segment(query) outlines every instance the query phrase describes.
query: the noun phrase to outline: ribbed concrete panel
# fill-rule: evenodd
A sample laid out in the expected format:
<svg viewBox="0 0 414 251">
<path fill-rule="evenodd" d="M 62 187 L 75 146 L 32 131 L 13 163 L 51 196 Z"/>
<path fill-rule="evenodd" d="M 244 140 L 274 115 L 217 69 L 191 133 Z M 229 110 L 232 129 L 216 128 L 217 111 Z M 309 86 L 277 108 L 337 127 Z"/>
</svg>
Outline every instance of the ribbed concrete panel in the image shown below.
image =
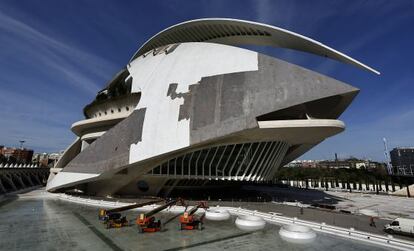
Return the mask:
<svg viewBox="0 0 414 251">
<path fill-rule="evenodd" d="M 253 142 L 212 147 L 186 153 L 182 155 L 169 160 L 151 170 L 150 175 L 168 177 L 180 179 L 182 178 L 191 179 L 205 179 L 228 180 L 251 181 L 258 181 L 269 180 L 273 177 L 269 175 L 278 169 L 281 162 L 284 157 L 289 146 L 286 142 L 276 141 L 270 142 Z"/>
<path fill-rule="evenodd" d="M 138 51 L 134 55 L 130 61 L 132 61 L 138 57 L 150 51 L 159 47 L 174 43 L 193 42 L 210 42 L 231 45 L 260 45 L 287 48 L 306 52 L 333 59 L 356 66 L 374 73 L 379 74 L 379 72 L 348 56 L 308 37 L 277 27 L 260 23 L 242 20 L 225 18 L 205 18 L 184 22 L 170 27 L 160 32 L 144 43 Z"/>
</svg>

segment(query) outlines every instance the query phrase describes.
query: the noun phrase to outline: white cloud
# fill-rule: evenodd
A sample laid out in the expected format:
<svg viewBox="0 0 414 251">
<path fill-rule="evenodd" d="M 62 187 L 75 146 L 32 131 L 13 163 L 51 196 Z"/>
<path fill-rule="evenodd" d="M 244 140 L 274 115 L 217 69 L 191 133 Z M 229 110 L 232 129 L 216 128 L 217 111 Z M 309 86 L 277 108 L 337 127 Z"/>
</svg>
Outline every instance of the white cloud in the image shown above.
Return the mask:
<svg viewBox="0 0 414 251">
<path fill-rule="evenodd" d="M 43 30 L 48 30 L 47 27 L 38 26 L 34 28 L 28 17 L 24 22 L 0 11 L 0 55 L 0 110 L 0 144 L 16 146 L 20 139 L 26 140 L 26 146 L 31 147 L 36 151 L 55 151 L 65 149 L 75 137 L 70 130 L 70 124 L 83 117 L 81 107 L 86 99 L 92 100 L 98 90 L 103 87 L 109 75 L 119 68 L 107 60 L 73 46 L 67 41 L 63 42 L 51 35 L 46 34 Z"/>
<path fill-rule="evenodd" d="M 27 58 L 39 60 L 36 62 L 25 62 L 33 64 L 41 64 L 45 71 L 55 70 L 59 74 L 66 80 L 66 84 L 71 85 L 80 90 L 93 95 L 104 83 L 95 83 L 96 79 L 106 79 L 108 76 L 108 72 L 113 72 L 117 67 L 110 62 L 102 58 L 69 45 L 49 36 L 34 28 L 28 24 L 11 17 L 0 11 L 0 32 L 8 35 L 1 40 L 1 44 L 3 48 L 8 48 L 19 49 L 22 54 L 26 54 Z M 26 58 L 16 58 L 15 61 L 24 62 Z M 7 54 L 7 50 L 0 53 Z"/>
</svg>

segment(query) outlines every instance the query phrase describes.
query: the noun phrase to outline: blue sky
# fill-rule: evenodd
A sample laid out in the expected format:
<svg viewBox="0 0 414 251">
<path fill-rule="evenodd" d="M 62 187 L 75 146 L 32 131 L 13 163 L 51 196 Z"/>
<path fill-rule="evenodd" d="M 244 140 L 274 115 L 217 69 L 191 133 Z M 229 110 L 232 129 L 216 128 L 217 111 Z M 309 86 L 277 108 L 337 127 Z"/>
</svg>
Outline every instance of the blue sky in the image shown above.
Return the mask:
<svg viewBox="0 0 414 251">
<path fill-rule="evenodd" d="M 358 87 L 362 90 L 353 103 L 341 118 L 348 126 L 345 132 L 327 140 L 306 154 L 301 159 L 320 159 L 333 158 L 335 151 L 341 157 L 353 156 L 383 160 L 382 138 L 387 137 L 390 147 L 414 145 L 414 1 L 409 0 L 387 1 L 375 0 L 357 1 L 268 1 L 264 0 L 250 1 L 118 1 L 44 0 L 40 1 L 26 0 L 0 0 L 0 145 L 17 146 L 20 139 L 27 140 L 26 146 L 32 148 L 37 152 L 63 150 L 76 138 L 69 130 L 72 123 L 82 119 L 82 109 L 117 71 L 124 67 L 137 48 L 158 31 L 176 23 L 191 19 L 207 17 L 228 17 L 262 22 L 291 30 L 315 39 L 351 56 L 383 73 L 379 76 L 354 67 L 304 53 L 272 48 L 258 48 L 263 53 L 278 57 L 290 62 L 307 67 Z"/>
</svg>

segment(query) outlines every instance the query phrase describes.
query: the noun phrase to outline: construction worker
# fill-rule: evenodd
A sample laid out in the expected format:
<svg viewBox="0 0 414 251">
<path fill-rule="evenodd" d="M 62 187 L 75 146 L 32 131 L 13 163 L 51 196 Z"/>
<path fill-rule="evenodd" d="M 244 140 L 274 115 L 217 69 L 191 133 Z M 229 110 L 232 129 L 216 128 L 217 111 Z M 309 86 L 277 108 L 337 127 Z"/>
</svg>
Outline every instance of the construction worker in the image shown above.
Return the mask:
<svg viewBox="0 0 414 251">
<path fill-rule="evenodd" d="M 372 216 L 370 216 L 370 224 L 368 224 L 372 227 L 376 227 L 375 220 L 374 222 L 374 217 Z"/>
</svg>

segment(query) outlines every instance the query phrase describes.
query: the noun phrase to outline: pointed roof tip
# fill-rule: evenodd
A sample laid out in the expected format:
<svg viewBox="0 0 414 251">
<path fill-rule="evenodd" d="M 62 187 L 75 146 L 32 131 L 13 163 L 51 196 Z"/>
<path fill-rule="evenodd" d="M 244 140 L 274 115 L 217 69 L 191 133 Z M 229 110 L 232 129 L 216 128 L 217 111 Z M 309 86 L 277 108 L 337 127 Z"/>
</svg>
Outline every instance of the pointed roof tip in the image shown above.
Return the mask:
<svg viewBox="0 0 414 251">
<path fill-rule="evenodd" d="M 244 20 L 228 18 L 202 18 L 183 22 L 169 27 L 156 34 L 144 43 L 135 53 L 128 63 L 130 63 L 138 57 L 156 48 L 170 44 L 190 42 L 207 42 L 230 45 L 254 45 L 278 47 L 296 50 L 311 53 L 316 55 L 323 56 L 345 63 L 350 64 L 371 72 L 380 76 L 380 72 L 322 43 L 310 38 L 288 30 L 274 26 L 256 22 Z"/>
</svg>

